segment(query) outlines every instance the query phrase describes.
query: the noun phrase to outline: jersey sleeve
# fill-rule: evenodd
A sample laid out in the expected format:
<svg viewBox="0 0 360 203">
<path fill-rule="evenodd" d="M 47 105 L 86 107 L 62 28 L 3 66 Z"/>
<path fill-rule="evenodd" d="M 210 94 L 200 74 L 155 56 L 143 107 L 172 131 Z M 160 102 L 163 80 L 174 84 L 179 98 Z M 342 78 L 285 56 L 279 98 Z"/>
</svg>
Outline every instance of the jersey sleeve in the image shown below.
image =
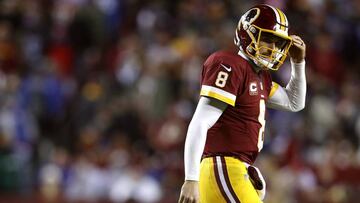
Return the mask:
<svg viewBox="0 0 360 203">
<path fill-rule="evenodd" d="M 240 70 L 235 68 L 231 61 L 225 59 L 227 58 L 215 57 L 210 56 L 204 64 L 203 69 L 201 83 L 201 90 L 200 95 L 214 98 L 230 105 L 235 106 L 236 96 L 239 90 L 240 82 L 242 79 Z"/>
<path fill-rule="evenodd" d="M 275 93 L 278 89 L 279 88 L 279 84 L 275 82 L 272 82 L 271 88 L 269 96 L 270 99 Z"/>
</svg>

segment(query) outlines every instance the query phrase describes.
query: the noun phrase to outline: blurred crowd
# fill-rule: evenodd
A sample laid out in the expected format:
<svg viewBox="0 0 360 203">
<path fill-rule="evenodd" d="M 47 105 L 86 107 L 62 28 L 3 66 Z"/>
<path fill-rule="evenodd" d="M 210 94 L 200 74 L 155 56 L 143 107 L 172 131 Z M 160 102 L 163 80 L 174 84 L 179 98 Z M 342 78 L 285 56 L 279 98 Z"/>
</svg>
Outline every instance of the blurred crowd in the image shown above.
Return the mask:
<svg viewBox="0 0 360 203">
<path fill-rule="evenodd" d="M 301 112 L 292 113 L 269 110 L 267 116 L 265 145 L 256 163 L 264 175 L 268 186 L 266 202 L 271 203 L 315 202 L 334 203 L 360 202 L 360 90 L 360 0 L 279 0 L 257 1 L 235 0 L 52 0 L 1 0 L 0 5 L 0 202 L 114 202 L 165 203 L 176 202 L 184 179 L 183 164 L 183 147 L 188 124 L 198 101 L 200 85 L 199 81 L 202 64 L 208 55 L 219 49 L 235 50 L 233 43 L 235 28 L 241 15 L 255 3 L 267 3 L 282 9 L 290 20 L 290 33 L 302 36 L 307 44 L 307 73 L 308 89 L 306 109 Z M 290 75 L 290 66 L 288 61 L 279 71 L 273 74 L 273 79 L 283 85 L 287 85 Z"/>
</svg>

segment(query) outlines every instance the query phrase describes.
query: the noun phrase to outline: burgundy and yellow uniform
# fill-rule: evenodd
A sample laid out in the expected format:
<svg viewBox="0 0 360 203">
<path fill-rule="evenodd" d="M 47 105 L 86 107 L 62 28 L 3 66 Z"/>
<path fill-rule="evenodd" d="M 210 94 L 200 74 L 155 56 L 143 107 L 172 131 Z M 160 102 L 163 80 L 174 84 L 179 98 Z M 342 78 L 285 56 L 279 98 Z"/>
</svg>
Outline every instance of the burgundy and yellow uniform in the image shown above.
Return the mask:
<svg viewBox="0 0 360 203">
<path fill-rule="evenodd" d="M 256 73 L 249 62 L 237 54 L 229 52 L 220 51 L 213 54 L 207 59 L 203 67 L 201 82 L 202 84 L 200 95 L 214 98 L 223 101 L 229 105 L 217 122 L 209 129 L 204 154 L 205 157 L 219 155 L 236 157 L 250 164 L 254 162 L 258 153 L 262 149 L 264 127 L 265 123 L 265 103 L 269 96 L 272 83 L 269 71 L 262 71 Z"/>
<path fill-rule="evenodd" d="M 223 195 L 215 195 L 216 199 L 211 199 L 211 195 L 207 195 L 206 199 L 201 199 L 201 202 L 223 202 L 240 202 L 241 199 L 246 202 L 260 202 L 257 194 L 250 181 L 245 178 L 247 173 L 246 165 L 254 162 L 263 145 L 264 138 L 265 116 L 265 103 L 271 94 L 272 82 L 270 72 L 261 70 L 257 74 L 249 62 L 238 54 L 224 51 L 219 51 L 210 55 L 204 64 L 202 73 L 201 84 L 201 95 L 213 98 L 229 104 L 226 109 L 216 123 L 208 130 L 206 143 L 203 155 L 203 160 L 201 165 L 200 186 L 200 193 L 208 193 L 211 188 L 218 188 L 218 193 Z"/>
<path fill-rule="evenodd" d="M 302 110 L 305 106 L 306 85 L 305 68 L 305 52 L 306 46 L 299 36 L 288 34 L 289 24 L 286 16 L 280 9 L 264 4 L 259 4 L 251 8 L 241 16 L 235 31 L 234 43 L 239 49 L 238 53 L 219 51 L 210 55 L 204 64 L 202 73 L 200 99 L 189 126 L 186 139 L 184 152 L 185 172 L 185 180 L 179 200 L 182 203 L 195 201 L 200 197 L 200 203 L 220 203 L 224 202 L 231 203 L 259 203 L 264 199 L 266 191 L 266 183 L 259 170 L 252 165 L 263 146 L 264 136 L 266 107 L 294 112 Z M 273 83 L 268 70 L 278 70 L 287 58 L 289 52 L 291 67 L 291 77 L 285 88 Z M 197 193 L 197 183 L 199 179 L 199 193 Z"/>
</svg>

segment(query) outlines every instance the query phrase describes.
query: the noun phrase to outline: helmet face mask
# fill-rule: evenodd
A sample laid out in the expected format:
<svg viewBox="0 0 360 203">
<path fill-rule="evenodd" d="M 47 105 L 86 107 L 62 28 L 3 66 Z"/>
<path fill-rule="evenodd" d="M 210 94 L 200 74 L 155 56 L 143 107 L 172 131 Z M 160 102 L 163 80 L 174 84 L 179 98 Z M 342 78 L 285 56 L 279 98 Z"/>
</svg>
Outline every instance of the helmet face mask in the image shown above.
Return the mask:
<svg viewBox="0 0 360 203">
<path fill-rule="evenodd" d="M 278 70 L 285 60 L 289 49 L 292 43 L 292 39 L 288 35 L 288 25 L 286 17 L 280 10 L 267 5 L 257 5 L 245 13 L 240 19 L 234 40 L 235 44 L 239 47 L 241 52 L 242 52 L 258 66 L 264 69 Z"/>
<path fill-rule="evenodd" d="M 265 69 L 278 70 L 285 60 L 287 56 L 287 54 L 292 42 L 291 38 L 287 36 L 280 36 L 276 35 L 273 31 L 262 29 L 256 26 L 252 26 L 259 31 L 257 31 L 257 36 L 253 36 L 254 40 L 252 40 L 250 44 L 246 47 L 245 53 L 249 58 L 253 60 L 256 65 Z"/>
</svg>

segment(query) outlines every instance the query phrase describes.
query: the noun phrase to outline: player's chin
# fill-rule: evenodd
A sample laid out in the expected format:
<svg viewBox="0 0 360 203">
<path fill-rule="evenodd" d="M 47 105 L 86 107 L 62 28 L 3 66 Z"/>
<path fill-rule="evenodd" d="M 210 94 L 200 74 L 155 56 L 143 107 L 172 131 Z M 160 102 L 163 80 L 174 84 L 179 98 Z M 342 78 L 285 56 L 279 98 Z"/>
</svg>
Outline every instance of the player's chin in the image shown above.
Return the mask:
<svg viewBox="0 0 360 203">
<path fill-rule="evenodd" d="M 258 67 L 262 70 L 266 71 L 270 69 L 265 65 L 263 64 L 258 64 Z"/>
<path fill-rule="evenodd" d="M 270 69 L 266 66 L 264 65 L 263 64 L 260 68 L 263 70 L 267 71 L 268 70 Z"/>
<path fill-rule="evenodd" d="M 269 58 L 263 57 L 259 57 L 257 63 L 256 63 L 258 67 L 262 69 L 263 70 L 267 70 L 271 69 L 270 68 L 268 68 L 273 66 L 273 62 L 268 59 Z"/>
</svg>

